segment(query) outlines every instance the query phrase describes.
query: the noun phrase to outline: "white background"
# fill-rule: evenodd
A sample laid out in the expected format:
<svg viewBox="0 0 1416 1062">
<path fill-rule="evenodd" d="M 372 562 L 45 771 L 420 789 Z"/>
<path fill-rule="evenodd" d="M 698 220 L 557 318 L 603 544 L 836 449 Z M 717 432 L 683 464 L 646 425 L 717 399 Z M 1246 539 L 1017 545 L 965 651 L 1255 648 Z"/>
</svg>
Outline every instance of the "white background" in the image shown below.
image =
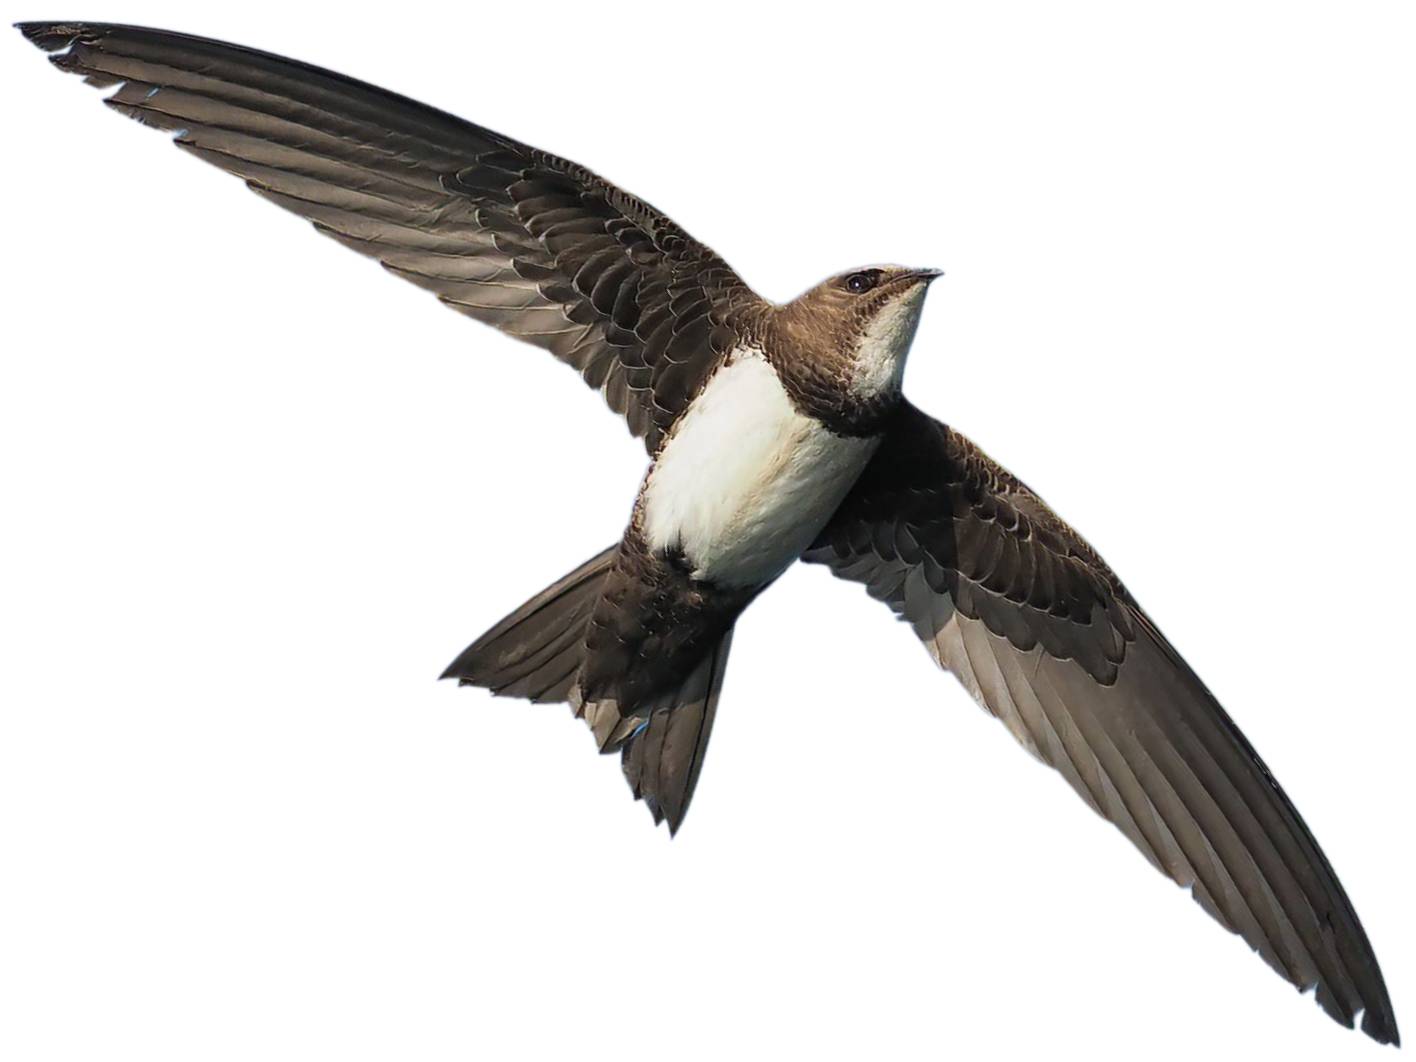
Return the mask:
<svg viewBox="0 0 1416 1062">
<path fill-rule="evenodd" d="M 618 536 L 645 460 L 639 447 L 564 366 L 450 312 L 114 114 L 13 34 L 0 41 L 5 123 L 0 568 L 0 1054 L 9 1059 L 609 1058 L 1378 1057 L 1226 935 L 980 711 L 880 606 L 819 568 L 792 570 L 740 623 L 716 734 L 690 818 L 671 844 L 564 708 L 498 700 L 433 680 L 461 647 L 522 600 Z M 914 401 L 973 435 L 1092 539 L 1233 713 L 1286 786 L 1341 874 L 1380 954 L 1400 1018 L 1416 1021 L 1410 841 L 1412 708 L 1411 358 L 1416 354 L 1413 12 L 1409 4 L 856 5 L 770 13 L 766 5 L 387 4 L 329 18 L 291 4 L 92 3 L 77 12 L 25 2 L 12 17 L 82 14 L 231 38 L 375 81 L 581 161 L 651 199 L 721 251 L 764 295 L 785 300 L 833 270 L 880 259 L 940 267 L 906 381 Z"/>
</svg>

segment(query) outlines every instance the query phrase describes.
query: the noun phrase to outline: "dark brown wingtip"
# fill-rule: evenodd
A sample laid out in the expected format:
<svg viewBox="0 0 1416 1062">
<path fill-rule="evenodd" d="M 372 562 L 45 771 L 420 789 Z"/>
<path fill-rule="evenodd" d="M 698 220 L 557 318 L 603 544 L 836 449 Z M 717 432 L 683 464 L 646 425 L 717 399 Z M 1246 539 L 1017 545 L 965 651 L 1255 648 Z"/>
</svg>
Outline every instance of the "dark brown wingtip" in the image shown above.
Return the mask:
<svg viewBox="0 0 1416 1062">
<path fill-rule="evenodd" d="M 1377 1042 L 1399 1048 L 1401 1041 L 1393 1010 L 1388 999 L 1384 1001 L 1385 1006 L 1380 1008 L 1369 1005 L 1364 1012 L 1360 1025 L 1361 1031 Z"/>
<path fill-rule="evenodd" d="M 12 24 L 31 42 L 46 52 L 59 51 L 69 46 L 89 28 L 88 24 L 73 22 L 43 22 L 33 21 Z"/>
<path fill-rule="evenodd" d="M 451 662 L 439 676 L 437 680 L 459 679 L 461 684 L 471 684 L 465 659 L 469 650 L 464 650 Z"/>
</svg>

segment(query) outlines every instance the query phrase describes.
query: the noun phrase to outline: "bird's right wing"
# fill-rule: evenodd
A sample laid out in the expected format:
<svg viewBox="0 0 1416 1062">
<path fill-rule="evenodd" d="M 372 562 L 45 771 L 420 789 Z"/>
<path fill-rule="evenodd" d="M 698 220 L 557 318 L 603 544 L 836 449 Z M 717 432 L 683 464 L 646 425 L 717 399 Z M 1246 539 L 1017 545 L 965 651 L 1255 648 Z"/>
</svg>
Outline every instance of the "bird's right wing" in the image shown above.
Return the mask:
<svg viewBox="0 0 1416 1062">
<path fill-rule="evenodd" d="M 447 305 L 547 350 L 576 368 L 653 450 L 733 341 L 726 319 L 759 300 L 720 258 L 651 206 L 577 165 L 401 96 L 309 65 L 243 47 L 159 30 L 103 24 L 31 22 L 18 27 L 60 67 L 100 87 L 119 87 L 105 102 L 140 122 L 174 132 L 179 147 L 246 180 L 257 193 L 313 222 L 318 230 L 383 263 L 390 271 L 437 294 Z"/>
<path fill-rule="evenodd" d="M 1350 1027 L 1361 1010 L 1363 1031 L 1381 1042 L 1398 1042 L 1396 1022 L 1376 957 L 1338 879 L 1296 810 L 1230 718 L 1094 551 L 1035 495 L 962 436 L 905 403 L 863 476 L 804 559 L 829 564 L 837 575 L 860 582 L 910 624 L 940 665 L 946 668 L 1039 759 L 1058 770 L 1090 806 L 1118 826 L 1158 869 L 1186 887 L 1205 910 L 1255 948 L 1276 971 L 1302 989 L 1316 985 L 1316 998 L 1329 1015 Z"/>
</svg>

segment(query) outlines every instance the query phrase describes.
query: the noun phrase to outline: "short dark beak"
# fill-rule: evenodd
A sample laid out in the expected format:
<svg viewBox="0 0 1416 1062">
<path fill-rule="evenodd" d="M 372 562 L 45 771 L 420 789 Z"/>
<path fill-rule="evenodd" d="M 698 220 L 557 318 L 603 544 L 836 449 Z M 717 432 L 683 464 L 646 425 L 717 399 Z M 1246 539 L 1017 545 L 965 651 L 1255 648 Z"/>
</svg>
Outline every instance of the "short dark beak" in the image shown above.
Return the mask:
<svg viewBox="0 0 1416 1062">
<path fill-rule="evenodd" d="M 943 271 L 935 269 L 917 269 L 906 273 L 903 279 L 922 282 L 926 284 L 943 275 Z"/>
</svg>

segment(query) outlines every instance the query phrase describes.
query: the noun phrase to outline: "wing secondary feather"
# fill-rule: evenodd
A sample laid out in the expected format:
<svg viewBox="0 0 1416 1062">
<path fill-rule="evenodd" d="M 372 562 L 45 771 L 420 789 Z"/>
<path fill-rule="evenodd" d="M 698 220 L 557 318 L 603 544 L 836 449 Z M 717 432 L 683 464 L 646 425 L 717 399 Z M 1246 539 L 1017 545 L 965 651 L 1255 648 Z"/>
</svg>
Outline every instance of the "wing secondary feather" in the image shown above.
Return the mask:
<svg viewBox="0 0 1416 1062">
<path fill-rule="evenodd" d="M 448 306 L 550 352 L 570 365 L 620 413 L 651 452 L 733 342 L 732 316 L 761 302 L 720 258 L 651 206 L 574 163 L 391 92 L 312 66 L 234 45 L 157 30 L 93 23 L 22 23 L 19 28 L 61 68 L 112 92 L 107 105 L 145 124 L 170 131 L 182 149 L 245 180 L 256 193 L 312 222 L 319 231 L 384 264 L 392 273 L 433 292 Z"/>
<path fill-rule="evenodd" d="M 1115 824 L 1157 868 L 1191 890 L 1197 902 L 1223 925 L 1240 934 L 1280 974 L 1300 988 L 1316 987 L 1316 998 L 1328 1015 L 1350 1027 L 1362 1011 L 1362 1030 L 1381 1042 L 1398 1042 L 1397 1026 L 1378 963 L 1354 909 L 1317 843 L 1278 784 L 1231 719 L 1091 547 L 1027 488 L 962 436 L 907 404 L 898 413 L 872 463 L 805 559 L 828 564 L 839 576 L 859 582 L 909 623 L 934 657 L 1035 756 L 1057 770 L 1090 806 Z"/>
</svg>

